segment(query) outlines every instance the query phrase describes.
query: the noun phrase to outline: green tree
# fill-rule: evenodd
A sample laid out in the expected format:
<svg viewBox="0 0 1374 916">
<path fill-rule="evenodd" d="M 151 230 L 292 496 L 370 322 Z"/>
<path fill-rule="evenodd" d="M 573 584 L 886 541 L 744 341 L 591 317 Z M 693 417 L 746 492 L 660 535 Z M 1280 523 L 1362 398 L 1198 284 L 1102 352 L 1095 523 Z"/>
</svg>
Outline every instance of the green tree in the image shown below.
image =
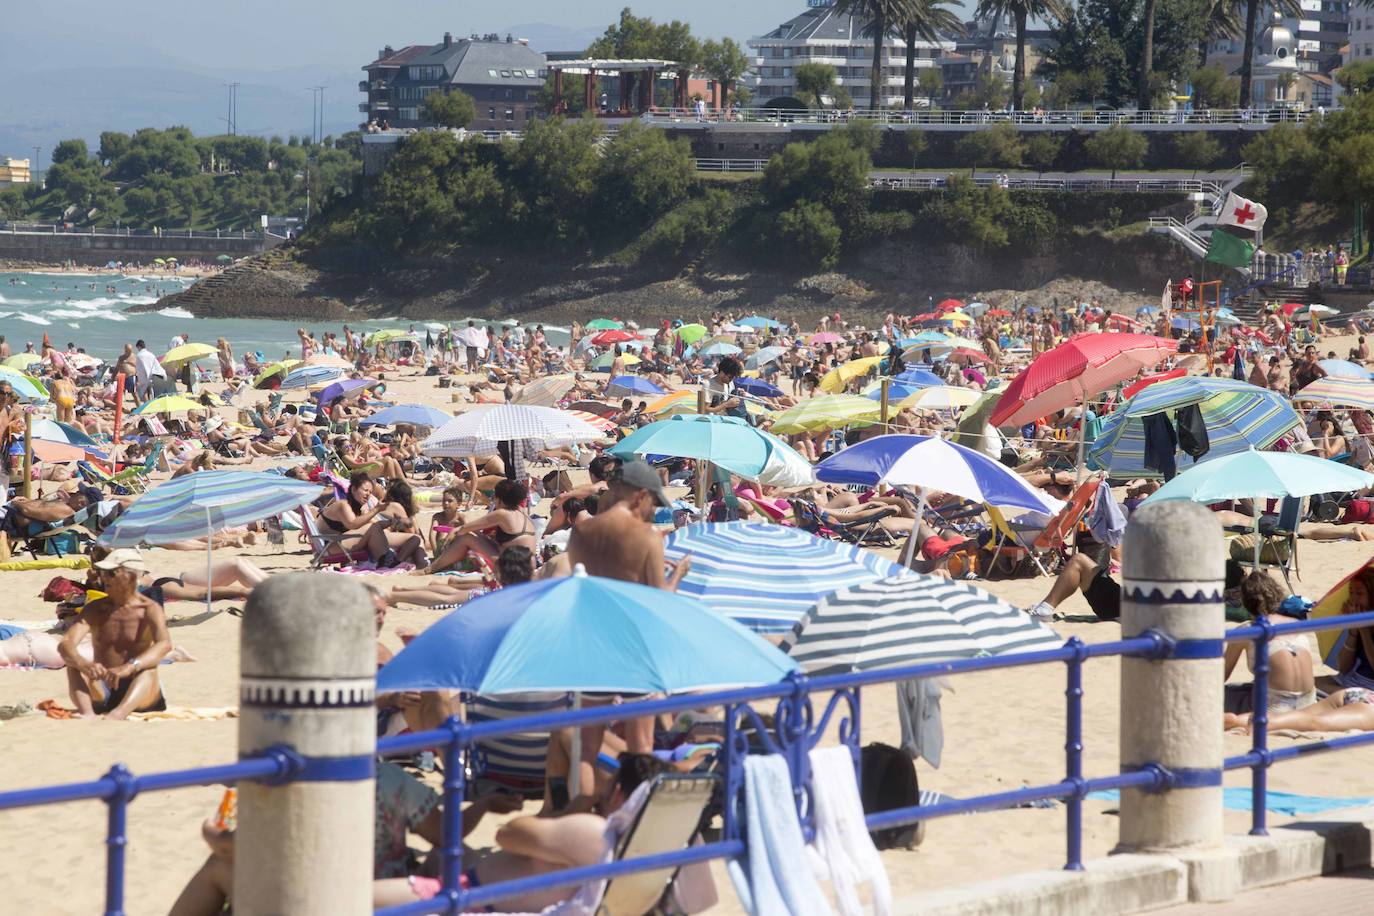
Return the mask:
<svg viewBox="0 0 1374 916">
<path fill-rule="evenodd" d="M 709 40 L 703 44 L 702 55 L 703 68 L 721 88 L 721 106 L 728 105 L 736 82 L 748 71 L 749 65 L 748 57 L 733 39 L 726 37 L 719 41 Z"/>
<path fill-rule="evenodd" d="M 437 91 L 426 96 L 422 103 L 423 117 L 439 126 L 454 129 L 464 128 L 476 118 L 475 103 L 471 96 L 461 90 L 453 89 L 446 91 Z"/>
<path fill-rule="evenodd" d="M 1258 17 L 1261 9 L 1272 9 L 1286 17 L 1302 18 L 1303 14 L 1300 0 L 1275 0 L 1261 4 L 1260 0 L 1244 0 L 1246 12 L 1244 28 L 1242 55 L 1239 74 L 1240 84 L 1239 107 L 1250 108 L 1252 104 L 1253 72 L 1254 49 Z"/>
<path fill-rule="evenodd" d="M 942 72 L 936 67 L 921 68 L 917 77 L 917 86 L 922 96 L 933 102 L 940 93 L 943 86 L 943 79 Z"/>
<path fill-rule="evenodd" d="M 975 76 L 974 84 L 972 88 L 961 93 L 954 101 L 953 106 L 960 109 L 970 110 L 989 109 L 1000 109 L 1006 107 L 1009 91 L 1007 85 L 1001 77 L 993 73 L 981 72 Z"/>
<path fill-rule="evenodd" d="M 804 101 L 808 101 L 811 108 L 819 109 L 825 107 L 823 99 L 831 94 L 835 86 L 836 72 L 834 67 L 828 64 L 806 63 L 797 66 L 794 71 L 795 89 L 797 96 Z"/>
<path fill-rule="evenodd" d="M 1053 170 L 1063 145 L 1063 141 L 1059 135 L 1045 131 L 1032 133 L 1023 145 L 1023 158 L 1026 164 L 1041 172 Z"/>
<path fill-rule="evenodd" d="M 532 122 L 520 142 L 509 141 L 501 147 L 510 166 L 513 200 L 511 214 L 516 224 L 530 231 L 533 238 L 566 241 L 583 241 L 591 224 L 590 211 L 596 201 L 601 158 L 597 146 L 601 130 L 593 119 L 576 120 L 555 118 Z"/>
<path fill-rule="evenodd" d="M 895 26 L 910 16 L 916 0 L 834 0 L 836 12 L 846 13 L 864 22 L 863 35 L 872 39 L 870 74 L 871 88 L 869 106 L 874 111 L 882 110 L 883 68 L 883 54 L 884 44 Z"/>
<path fill-rule="evenodd" d="M 1011 91 L 1011 106 L 1018 111 L 1023 108 L 1023 95 L 1026 78 L 1026 46 L 1027 24 L 1029 18 L 1062 21 L 1070 16 L 1069 6 L 1066 0 L 980 0 L 976 14 L 979 18 L 1008 17 L 1013 20 L 1016 36 L 1016 52 Z"/>
<path fill-rule="evenodd" d="M 915 46 L 918 39 L 938 44 L 945 34 L 964 35 L 965 29 L 958 14 L 952 10 L 945 8 L 952 0 L 913 0 L 901 10 L 898 22 L 905 42 L 904 89 L 904 110 L 913 110 L 916 80 L 915 76 L 917 51 Z M 925 69 L 938 73 L 933 67 Z"/>
<path fill-rule="evenodd" d="M 778 215 L 776 223 L 777 243 L 785 247 L 800 263 L 811 265 L 820 270 L 830 270 L 837 263 L 841 248 L 842 232 L 830 210 L 820 203 L 803 199 L 798 201 Z"/>
<path fill-rule="evenodd" d="M 1016 168 L 1022 164 L 1023 148 L 1020 132 L 1010 123 L 1002 122 L 992 126 L 970 132 L 957 142 L 956 151 L 961 161 L 973 167 Z"/>
<path fill-rule="evenodd" d="M 660 28 L 651 18 L 635 16 L 629 8 L 622 8 L 618 21 L 607 28 L 603 35 L 594 41 L 586 51 L 586 57 L 620 59 L 661 57 L 659 44 L 661 39 Z M 629 83 L 628 92 L 634 98 L 635 84 L 640 80 L 646 78 L 646 74 L 622 74 L 621 79 Z"/>
<path fill-rule="evenodd" d="M 1007 190 L 994 186 L 980 188 L 967 178 L 953 176 L 948 181 L 944 190 L 923 208 L 923 222 L 937 228 L 939 237 L 980 248 L 998 248 L 1006 246 L 1010 240 L 1007 227 L 1012 206 Z"/>
<path fill-rule="evenodd" d="M 907 158 L 911 163 L 911 167 L 915 169 L 919 159 L 926 149 L 928 144 L 926 132 L 916 130 L 907 130 L 902 132 L 903 148 Z"/>
<path fill-rule="evenodd" d="M 1257 134 L 1242 150 L 1242 157 L 1252 169 L 1252 182 L 1263 191 L 1262 199 L 1289 205 L 1300 203 L 1306 199 L 1312 190 L 1312 175 L 1319 171 L 1322 157 L 1308 129 L 1284 123 Z"/>
<path fill-rule="evenodd" d="M 1219 142 L 1204 131 L 1185 131 L 1177 134 L 1172 138 L 1173 151 L 1181 166 L 1197 169 L 1205 169 L 1216 163 L 1221 156 L 1222 152 Z"/>
<path fill-rule="evenodd" d="M 86 164 L 89 158 L 88 148 L 84 140 L 78 139 L 61 140 L 53 150 L 50 161 L 53 166 L 69 163 Z"/>
<path fill-rule="evenodd" d="M 0 190 L 0 218 L 8 220 L 19 220 L 28 212 L 28 203 L 21 188 L 13 187 Z"/>
<path fill-rule="evenodd" d="M 792 142 L 771 158 L 764 174 L 762 189 L 765 200 L 776 209 L 783 209 L 803 199 L 819 203 L 829 208 L 842 228 L 856 224 L 867 205 L 871 159 L 866 151 L 853 145 L 849 137 L 839 132 L 829 132 L 815 142 Z"/>
<path fill-rule="evenodd" d="M 622 230 L 635 230 L 674 207 L 684 199 L 695 179 L 695 165 L 689 142 L 685 139 L 669 140 L 664 131 L 637 123 L 629 123 L 606 146 L 600 164 L 601 199 Z"/>
<path fill-rule="evenodd" d="M 1144 133 L 1132 129 L 1123 125 L 1116 125 L 1093 134 L 1085 143 L 1085 150 L 1090 160 L 1096 165 L 1103 168 L 1110 168 L 1115 179 L 1117 170 L 1135 168 L 1140 166 L 1148 149 L 1148 141 Z"/>
<path fill-rule="evenodd" d="M 97 154 L 100 161 L 104 166 L 109 166 L 124 153 L 128 150 L 131 140 L 128 134 L 115 131 L 105 131 L 100 134 L 99 150 Z"/>
<path fill-rule="evenodd" d="M 1353 95 L 1369 91 L 1374 88 L 1374 60 L 1348 63 L 1335 73 L 1336 79 L 1346 92 Z"/>
<path fill-rule="evenodd" d="M 1192 76 L 1193 102 L 1194 108 L 1233 108 L 1237 106 L 1240 90 L 1240 82 L 1238 78 L 1228 75 L 1221 66 L 1213 64 L 1197 69 Z"/>
<path fill-rule="evenodd" d="M 691 73 L 702 64 L 703 56 L 703 47 L 701 42 L 691 34 L 691 29 L 689 25 L 676 19 L 658 28 L 657 45 L 657 52 L 665 59 L 678 62 L 677 78 L 685 96 Z M 679 99 L 674 99 L 674 106 L 679 105 Z"/>
</svg>

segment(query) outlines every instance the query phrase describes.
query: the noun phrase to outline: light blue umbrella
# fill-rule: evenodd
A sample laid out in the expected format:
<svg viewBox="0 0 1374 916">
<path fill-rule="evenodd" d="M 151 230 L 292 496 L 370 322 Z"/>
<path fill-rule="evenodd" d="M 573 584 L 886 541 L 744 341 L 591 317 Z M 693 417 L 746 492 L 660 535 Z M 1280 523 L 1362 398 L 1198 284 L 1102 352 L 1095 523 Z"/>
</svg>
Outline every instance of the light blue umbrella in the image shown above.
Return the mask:
<svg viewBox="0 0 1374 916">
<path fill-rule="evenodd" d="M 665 393 L 663 389 L 646 378 L 630 375 L 623 375 L 612 378 L 608 384 L 607 395 L 613 397 L 619 397 L 639 395 L 659 396 Z"/>
<path fill-rule="evenodd" d="M 893 379 L 889 384 L 888 393 L 889 403 L 894 405 L 924 388 L 934 386 L 897 381 Z M 863 391 L 863 396 L 874 401 L 882 401 L 882 385 L 880 380 Z"/>
<path fill-rule="evenodd" d="M 210 579 L 212 533 L 231 527 L 261 520 L 307 504 L 321 495 L 320 485 L 268 473 L 224 470 L 197 472 L 159 484 L 143 495 L 100 536 L 98 543 L 112 548 L 176 542 L 205 536 L 207 540 L 207 583 Z M 207 611 L 211 605 L 207 589 Z"/>
<path fill-rule="evenodd" d="M 1370 378 L 1370 370 L 1351 361 L 1338 359 L 1325 359 L 1317 361 L 1329 377 L 1346 378 L 1366 379 Z"/>
<path fill-rule="evenodd" d="M 756 315 L 747 317 L 735 323 L 740 326 L 755 328 L 771 328 L 782 327 L 780 322 L 763 316 Z"/>
<path fill-rule="evenodd" d="M 1209 448 L 1203 457 L 1204 461 L 1250 450 L 1267 448 L 1301 422 L 1287 398 L 1279 393 L 1238 380 L 1190 376 L 1156 383 L 1141 390 L 1105 419 L 1101 431 L 1087 452 L 1094 466 L 1108 471 L 1113 477 L 1160 477 L 1160 472 L 1144 465 L 1146 437 L 1144 417 L 1163 413 L 1173 419 L 1179 410 L 1190 405 L 1198 405 L 1208 434 Z M 1176 458 L 1180 472 L 1195 464 L 1190 456 L 1180 452 Z"/>
<path fill-rule="evenodd" d="M 701 357 L 735 356 L 742 352 L 741 348 L 736 345 L 721 341 L 709 345 L 700 351 Z"/>
<path fill-rule="evenodd" d="M 923 387 L 940 386 L 946 384 L 945 380 L 929 370 L 915 367 L 910 367 L 893 377 L 893 381 L 906 384 L 915 387 L 912 389 Z"/>
<path fill-rule="evenodd" d="M 669 535 L 664 544 L 665 557 L 676 562 L 691 556 L 691 565 L 679 585 L 678 593 L 699 598 L 713 609 L 760 633 L 787 633 L 820 599 L 841 589 L 888 577 L 906 575 L 910 572 L 882 556 L 847 543 L 820 538 L 795 528 L 769 524 L 731 522 L 686 525 Z"/>
<path fill-rule="evenodd" d="M 282 381 L 281 388 L 286 389 L 302 388 L 339 378 L 345 374 L 345 370 L 339 367 L 325 366 L 303 366 L 295 369 L 288 373 Z"/>
<path fill-rule="evenodd" d="M 49 400 L 48 393 L 36 381 L 19 370 L 8 366 L 0 366 L 0 382 L 9 382 L 12 390 L 21 401 L 36 402 L 45 402 Z"/>
<path fill-rule="evenodd" d="M 708 461 L 742 477 L 755 480 L 767 464 L 771 445 L 754 427 L 740 418 L 717 415 L 682 414 L 647 425 L 631 434 L 610 450 L 611 454 L 625 458 L 646 455 L 668 456 Z"/>
<path fill-rule="evenodd" d="M 473 601 L 426 629 L 378 672 L 377 689 L 387 692 L 402 690 L 462 690 L 487 695 L 533 691 L 601 691 L 626 694 L 673 693 L 774 683 L 795 669 L 795 663 L 770 644 L 691 597 L 624 581 L 578 575 L 508 586 Z"/>
<path fill-rule="evenodd" d="M 359 425 L 384 425 L 407 424 L 434 428 L 438 428 L 453 419 L 453 416 L 441 410 L 420 404 L 402 404 L 386 408 L 362 420 Z"/>
<path fill-rule="evenodd" d="M 990 308 L 988 303 L 974 301 L 966 304 L 963 309 L 964 313 L 974 316 L 978 316 Z"/>
</svg>

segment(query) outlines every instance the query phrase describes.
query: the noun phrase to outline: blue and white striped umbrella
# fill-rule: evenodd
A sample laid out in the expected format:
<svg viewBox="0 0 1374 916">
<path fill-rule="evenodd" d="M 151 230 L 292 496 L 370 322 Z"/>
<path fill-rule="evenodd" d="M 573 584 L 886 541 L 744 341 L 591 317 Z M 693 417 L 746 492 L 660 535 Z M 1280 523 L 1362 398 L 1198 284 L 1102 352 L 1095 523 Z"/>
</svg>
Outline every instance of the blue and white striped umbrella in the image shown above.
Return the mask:
<svg viewBox="0 0 1374 916">
<path fill-rule="evenodd" d="M 223 529 L 261 520 L 312 502 L 323 491 L 319 485 L 268 473 L 224 470 L 197 472 L 159 484 L 140 497 L 97 541 L 107 547 L 133 547 L 143 543 L 162 544 L 202 537 L 207 537 L 207 581 L 210 581 L 212 533 Z M 207 590 L 207 610 L 211 602 Z"/>
<path fill-rule="evenodd" d="M 290 371 L 282 381 L 281 388 L 286 389 L 303 388 L 340 378 L 345 374 L 345 370 L 341 368 L 332 366 L 303 366 Z"/>
<path fill-rule="evenodd" d="M 1088 455 L 1094 465 L 1116 477 L 1160 477 L 1161 472 L 1144 466 L 1145 436 L 1144 417 L 1164 413 L 1173 416 L 1181 408 L 1194 404 L 1199 406 L 1208 435 L 1209 449 L 1202 457 L 1204 461 L 1255 449 L 1265 449 L 1300 423 L 1300 419 L 1285 395 L 1238 380 L 1190 376 L 1156 383 L 1141 390 L 1106 418 L 1101 432 L 1089 448 Z M 1176 456 L 1179 474 L 1195 463 L 1191 457 L 1181 452 Z"/>
<path fill-rule="evenodd" d="M 439 409 L 419 404 L 399 404 L 382 410 L 361 420 L 360 425 L 384 425 L 407 424 L 426 427 L 438 428 L 452 420 L 453 416 Z"/>
<path fill-rule="evenodd" d="M 675 562 L 690 556 L 691 564 L 677 591 L 700 599 L 713 609 L 760 633 L 786 633 L 822 598 L 838 590 L 883 578 L 908 574 L 903 567 L 877 554 L 846 543 L 819 538 L 798 529 L 768 524 L 730 522 L 689 525 L 670 534 L 664 544 L 665 557 Z"/>
</svg>

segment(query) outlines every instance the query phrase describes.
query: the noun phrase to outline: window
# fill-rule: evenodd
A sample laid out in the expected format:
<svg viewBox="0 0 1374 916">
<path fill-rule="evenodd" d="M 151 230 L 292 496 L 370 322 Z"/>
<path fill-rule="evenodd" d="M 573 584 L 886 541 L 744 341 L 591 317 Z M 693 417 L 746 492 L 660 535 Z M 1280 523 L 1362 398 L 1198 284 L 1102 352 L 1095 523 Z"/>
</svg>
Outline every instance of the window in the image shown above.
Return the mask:
<svg viewBox="0 0 1374 916">
<path fill-rule="evenodd" d="M 487 72 L 489 77 L 494 79 L 498 77 L 498 73 L 496 69 L 488 69 Z"/>
<path fill-rule="evenodd" d="M 505 111 L 505 121 L 515 121 L 515 114 L 513 109 L 507 108 Z"/>
<path fill-rule="evenodd" d="M 511 78 L 512 74 L 511 70 L 505 69 L 500 71 L 500 76 L 504 78 Z"/>
<path fill-rule="evenodd" d="M 531 108 L 524 111 L 524 118 L 528 121 L 533 115 L 534 110 Z"/>
<path fill-rule="evenodd" d="M 399 109 L 400 119 L 404 121 L 415 121 L 419 120 L 418 113 L 418 109 L 413 107 L 403 107 Z"/>
<path fill-rule="evenodd" d="M 488 120 L 496 120 L 496 111 L 495 107 L 489 107 L 488 112 Z"/>
</svg>

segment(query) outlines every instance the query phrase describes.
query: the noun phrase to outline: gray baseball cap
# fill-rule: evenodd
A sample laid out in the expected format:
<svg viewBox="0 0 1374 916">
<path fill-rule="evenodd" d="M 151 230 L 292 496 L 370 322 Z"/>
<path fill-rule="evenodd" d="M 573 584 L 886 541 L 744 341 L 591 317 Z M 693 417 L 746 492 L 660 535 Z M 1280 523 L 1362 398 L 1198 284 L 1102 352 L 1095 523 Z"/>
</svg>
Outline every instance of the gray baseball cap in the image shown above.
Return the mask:
<svg viewBox="0 0 1374 916">
<path fill-rule="evenodd" d="M 624 463 L 620 470 L 620 479 L 625 485 L 650 492 L 663 507 L 672 507 L 672 501 L 664 491 L 661 479 L 657 471 L 644 461 L 639 459 L 634 459 Z"/>
</svg>

